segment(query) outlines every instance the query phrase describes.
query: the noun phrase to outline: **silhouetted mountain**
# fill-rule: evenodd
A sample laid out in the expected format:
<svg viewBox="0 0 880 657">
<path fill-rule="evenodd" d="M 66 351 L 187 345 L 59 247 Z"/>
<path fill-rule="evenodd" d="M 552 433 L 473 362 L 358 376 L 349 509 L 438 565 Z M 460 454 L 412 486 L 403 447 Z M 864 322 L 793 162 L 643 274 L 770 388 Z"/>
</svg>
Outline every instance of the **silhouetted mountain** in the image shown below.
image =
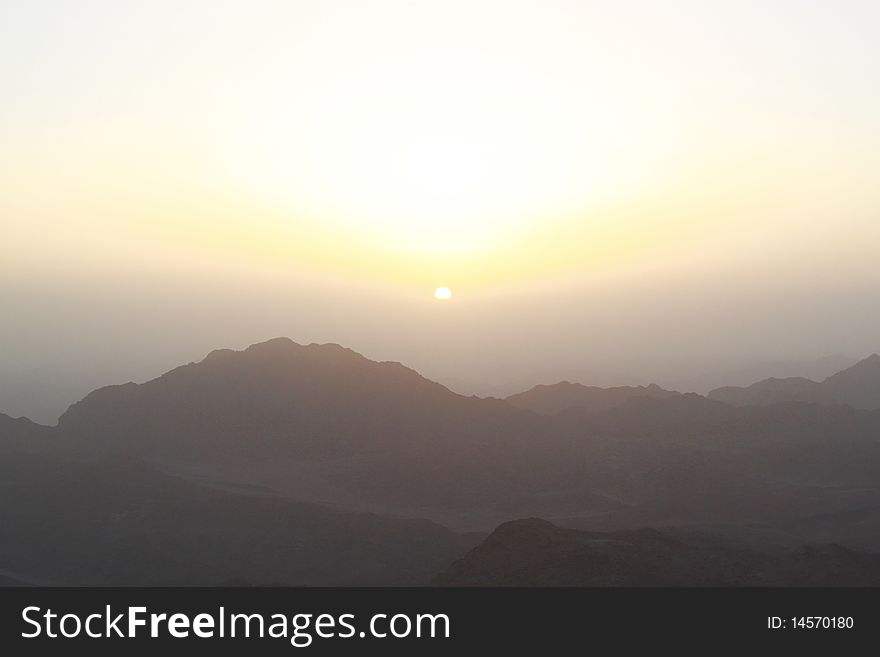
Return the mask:
<svg viewBox="0 0 880 657">
<path fill-rule="evenodd" d="M 89 452 L 119 453 L 143 458 L 188 476 L 266 485 L 290 497 L 356 509 L 380 509 L 398 514 L 443 518 L 442 511 L 465 511 L 521 496 L 522 480 L 531 476 L 521 465 L 523 449 L 537 439 L 542 418 L 501 401 L 462 397 L 397 363 L 376 363 L 337 345 L 299 345 L 287 339 L 277 339 L 239 351 L 215 351 L 202 362 L 181 367 L 143 385 L 128 384 L 100 389 L 70 408 L 57 427 L 65 443 Z"/>
<path fill-rule="evenodd" d="M 26 418 L 13 418 L 0 413 L 0 459 L 10 453 L 29 452 L 39 452 L 57 447 L 57 441 L 53 440 L 52 428 L 39 425 Z M 0 570 L 2 570 L 2 564 L 0 564 Z"/>
<path fill-rule="evenodd" d="M 811 359 L 759 361 L 724 367 L 694 375 L 678 376 L 663 378 L 661 385 L 671 389 L 692 391 L 703 394 L 720 387 L 731 386 L 744 386 L 773 377 L 780 378 L 806 378 L 818 381 L 855 364 L 858 359 L 838 354 Z"/>
<path fill-rule="evenodd" d="M 746 387 L 721 387 L 709 393 L 709 398 L 735 405 L 763 405 L 790 402 L 803 402 L 827 404 L 845 404 L 861 409 L 876 410 L 880 409 L 880 355 L 874 354 L 851 367 L 825 379 L 821 383 L 804 378 L 768 379 Z"/>
<path fill-rule="evenodd" d="M 376 363 L 337 345 L 300 345 L 280 338 L 239 351 L 221 350 L 142 385 L 129 384 L 99 389 L 69 409 L 56 429 L 0 416 L 1 482 L 9 481 L 15 492 L 0 507 L 0 526 L 16 528 L 17 539 L 0 548 L 0 575 L 26 581 L 163 582 L 186 575 L 191 582 L 413 583 L 444 555 L 450 561 L 463 538 L 431 523 L 394 520 L 383 515 L 425 518 L 457 529 L 483 531 L 513 517 L 541 516 L 581 529 L 606 532 L 654 526 L 701 528 L 778 544 L 820 540 L 880 551 L 880 413 L 839 405 L 788 403 L 760 406 L 734 406 L 693 394 L 672 393 L 655 387 L 601 390 L 578 386 L 549 386 L 524 393 L 550 405 L 565 397 L 590 402 L 541 407 L 543 415 L 502 400 L 462 397 L 396 363 Z M 78 532 L 85 537 L 68 562 L 54 547 Z M 855 387 L 871 372 L 870 362 L 833 385 Z M 197 546 L 211 545 L 204 559 L 180 546 L 182 540 Z M 292 550 L 300 565 L 283 563 L 283 550 Z M 662 547 L 642 539 L 643 552 Z M 233 569 L 233 551 L 242 565 Z"/>
<path fill-rule="evenodd" d="M 654 384 L 648 386 L 603 388 L 567 382 L 561 382 L 553 385 L 538 385 L 527 391 L 509 396 L 505 399 L 511 405 L 547 415 L 551 415 L 573 408 L 578 408 L 590 412 L 604 411 L 620 405 L 633 397 L 657 397 L 661 398 L 674 396 L 680 393 L 665 390 Z"/>
<path fill-rule="evenodd" d="M 832 397 L 855 408 L 872 409 L 880 409 L 880 355 L 875 353 L 857 364 L 826 379 L 822 385 L 829 390 Z"/>
<path fill-rule="evenodd" d="M 13 418 L 7 415 L 0 413 L 0 438 L 11 441 L 24 442 L 45 438 L 49 436 L 50 432 L 50 428 L 35 423 L 25 417 L 17 418 Z"/>
<path fill-rule="evenodd" d="M 604 533 L 564 529 L 538 518 L 504 523 L 479 545 L 435 578 L 435 584 L 451 586 L 834 586 L 875 586 L 880 584 L 880 555 L 849 550 L 836 545 L 807 546 L 794 550 L 769 552 L 752 549 L 714 537 L 644 529 Z"/>
<path fill-rule="evenodd" d="M 623 400 L 608 409 L 577 405 L 548 417 L 495 400 L 461 397 L 396 363 L 377 363 L 336 345 L 299 345 L 281 338 L 237 352 L 224 350 L 142 385 L 129 384 L 100 389 L 70 409 L 58 427 L 58 440 L 81 454 L 115 454 L 144 459 L 193 482 L 223 482 L 230 487 L 260 485 L 288 498 L 349 509 L 429 518 L 460 529 L 482 530 L 512 517 L 531 515 L 571 519 L 588 527 L 613 529 L 653 524 L 778 522 L 818 513 L 833 513 L 880 503 L 880 414 L 846 408 L 804 404 L 737 408 L 693 394 L 670 393 L 657 388 L 614 389 L 603 399 Z M 594 389 L 574 385 L 574 397 Z"/>
<path fill-rule="evenodd" d="M 404 426 L 429 421 L 431 414 L 439 415 L 452 404 L 468 404 L 466 400 L 398 363 L 376 363 L 336 344 L 301 346 L 284 337 L 251 346 L 244 351 L 220 350 L 212 352 L 204 361 L 177 368 L 150 382 L 140 385 L 131 383 L 99 389 L 71 407 L 60 419 L 59 426 L 66 434 L 88 434 L 91 440 L 114 442 L 124 435 L 126 450 L 136 449 L 148 455 L 167 455 L 176 458 L 200 456 L 205 448 L 218 455 L 246 454 L 254 450 L 328 454 L 336 450 L 372 451 L 397 437 L 384 432 L 388 415 Z"/>
<path fill-rule="evenodd" d="M 513 414 L 502 401 L 463 397 L 397 363 L 371 361 L 354 352 L 334 344 L 301 346 L 285 338 L 254 345 L 243 351 L 214 351 L 202 362 L 180 367 L 148 383 L 112 386 L 95 391 L 69 409 L 62 417 L 58 428 L 67 436 L 86 436 L 91 444 L 113 445 L 151 457 L 202 458 L 208 453 L 214 458 L 245 457 L 254 453 L 328 457 L 338 454 L 372 454 L 390 449 L 420 447 L 444 450 L 457 443 L 458 447 L 500 439 L 509 440 L 517 423 L 531 419 L 525 414 Z M 503 436 L 449 434 L 448 428 L 460 429 L 472 422 L 495 424 L 497 429 L 507 431 Z"/>
</svg>

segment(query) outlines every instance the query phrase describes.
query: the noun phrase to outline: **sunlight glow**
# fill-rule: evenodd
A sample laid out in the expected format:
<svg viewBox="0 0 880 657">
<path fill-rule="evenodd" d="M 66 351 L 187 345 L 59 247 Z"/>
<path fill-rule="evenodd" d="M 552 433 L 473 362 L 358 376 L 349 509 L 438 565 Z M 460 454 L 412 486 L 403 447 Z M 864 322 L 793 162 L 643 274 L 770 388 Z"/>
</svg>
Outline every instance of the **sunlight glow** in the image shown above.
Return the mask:
<svg viewBox="0 0 880 657">
<path fill-rule="evenodd" d="M 223 3 L 190 0 L 180 3 L 135 3 L 139 9 L 108 12 L 104 3 L 56 3 L 49 22 L 41 3 L 0 3 L 0 42 L 17 55 L 0 59 L 0 73 L 12 102 L 0 103 L 0 227 L 11 248 L 0 259 L 0 278 L 51 251 L 53 264 L 88 272 L 101 264 L 200 275 L 209 262 L 222 269 L 377 284 L 420 300 L 439 280 L 472 298 L 488 290 L 500 293 L 565 277 L 597 283 L 609 277 L 743 259 L 756 235 L 767 248 L 780 241 L 792 263 L 833 240 L 861 253 L 876 242 L 879 86 L 876 82 L 877 41 L 864 28 L 877 23 L 877 2 L 797 3 L 797 22 L 773 3 L 723 2 L 647 3 L 569 1 L 329 0 L 318 2 Z"/>
<path fill-rule="evenodd" d="M 485 34 L 462 25 L 456 12 L 434 14 L 397 8 L 413 21 L 411 33 L 389 30 L 381 12 L 356 10 L 350 23 L 334 24 L 303 45 L 303 58 L 314 66 L 286 74 L 258 95 L 243 100 L 242 122 L 223 135 L 234 187 L 244 182 L 258 202 L 290 215 L 292 221 L 310 220 L 341 229 L 387 250 L 441 257 L 477 256 L 502 248 L 524 231 L 575 212 L 584 212 L 641 188 L 650 173 L 656 180 L 656 150 L 669 133 L 653 125 L 663 116 L 638 117 L 639 104 L 630 91 L 593 64 L 569 55 L 581 45 L 578 35 L 551 24 L 536 29 L 543 47 L 523 50 L 522 43 L 537 35 L 528 13 L 512 19 L 509 32 L 497 34 L 493 48 L 485 47 Z M 425 36 L 445 32 L 458 35 L 454 44 Z"/>
</svg>

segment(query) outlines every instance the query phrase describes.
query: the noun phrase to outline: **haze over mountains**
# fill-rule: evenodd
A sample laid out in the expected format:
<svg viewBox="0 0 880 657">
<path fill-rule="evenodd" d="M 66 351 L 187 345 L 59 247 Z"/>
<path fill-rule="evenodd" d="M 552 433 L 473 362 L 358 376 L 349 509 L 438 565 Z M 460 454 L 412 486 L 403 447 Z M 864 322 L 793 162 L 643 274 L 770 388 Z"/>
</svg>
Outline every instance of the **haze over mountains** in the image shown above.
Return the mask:
<svg viewBox="0 0 880 657">
<path fill-rule="evenodd" d="M 806 582 L 806 569 L 762 580 L 752 572 L 720 579 L 730 541 L 746 542 L 751 562 L 783 566 L 767 549 L 799 550 L 805 543 L 839 543 L 848 551 L 880 551 L 880 411 L 870 403 L 880 386 L 880 358 L 874 356 L 819 384 L 831 396 L 730 403 L 652 386 L 603 389 L 565 383 L 534 388 L 504 400 L 461 396 L 398 363 L 372 361 L 338 345 L 301 345 L 282 337 L 238 351 L 220 350 L 142 385 L 128 384 L 98 389 L 70 408 L 53 429 L 0 415 L 0 450 L 6 494 L 0 509 L 0 524 L 11 529 L 0 540 L 0 574 L 13 580 L 55 583 L 217 583 L 234 579 L 260 584 L 418 584 L 427 582 L 499 524 L 534 515 L 568 527 L 603 533 L 666 527 L 712 535 L 718 550 L 705 571 L 681 570 L 655 580 L 660 584 L 710 580 L 737 583 Z M 662 547 L 654 539 L 639 541 L 634 553 L 639 559 Z M 691 539 L 679 535 L 673 552 L 685 564 Z M 873 560 L 847 554 L 839 558 L 872 569 Z M 452 582 L 471 583 L 480 579 L 471 568 L 467 578 Z M 823 581 L 834 583 L 834 567 Z"/>
<path fill-rule="evenodd" d="M 668 398 L 680 393 L 665 390 L 654 384 L 648 386 L 603 388 L 567 382 L 561 382 L 554 385 L 538 385 L 527 391 L 509 396 L 505 400 L 515 407 L 524 408 L 543 414 L 552 415 L 573 408 L 577 408 L 593 412 L 608 410 L 621 405 L 632 398 Z"/>
<path fill-rule="evenodd" d="M 764 405 L 785 402 L 800 402 L 830 404 L 846 404 L 855 408 L 875 410 L 880 408 L 880 355 L 875 353 L 851 367 L 819 382 L 799 377 L 782 379 L 772 378 L 764 380 L 747 387 L 723 387 L 709 392 L 709 398 L 735 405 Z"/>
<path fill-rule="evenodd" d="M 648 365 L 635 361 L 591 367 L 588 362 L 579 367 L 528 368 L 511 361 L 508 366 L 493 374 L 472 373 L 468 376 L 455 375 L 457 363 L 449 362 L 445 368 L 415 367 L 423 375 L 462 395 L 470 396 L 506 398 L 540 385 L 551 386 L 564 381 L 576 382 L 589 387 L 646 387 L 654 383 L 666 389 L 704 394 L 723 386 L 747 386 L 770 377 L 823 379 L 855 364 L 860 359 L 847 356 L 836 355 L 813 359 L 787 360 L 751 360 L 735 365 L 725 361 L 713 364 L 689 365 Z M 137 350 L 123 349 L 127 357 L 115 356 L 116 360 L 98 362 L 89 356 L 96 348 L 86 348 L 74 365 L 60 354 L 45 353 L 43 365 L 28 367 L 23 364 L 13 367 L 0 365 L 0 410 L 12 416 L 25 416 L 41 424 L 54 425 L 71 404 L 110 382 L 149 381 L 183 362 L 202 357 L 208 351 L 196 344 L 190 344 L 158 353 L 144 352 L 140 345 Z M 401 354 L 399 359 L 414 367 L 407 354 Z M 239 337 L 221 338 L 220 345 L 229 340 L 236 344 Z M 379 351 L 399 357 L 394 349 Z"/>
</svg>

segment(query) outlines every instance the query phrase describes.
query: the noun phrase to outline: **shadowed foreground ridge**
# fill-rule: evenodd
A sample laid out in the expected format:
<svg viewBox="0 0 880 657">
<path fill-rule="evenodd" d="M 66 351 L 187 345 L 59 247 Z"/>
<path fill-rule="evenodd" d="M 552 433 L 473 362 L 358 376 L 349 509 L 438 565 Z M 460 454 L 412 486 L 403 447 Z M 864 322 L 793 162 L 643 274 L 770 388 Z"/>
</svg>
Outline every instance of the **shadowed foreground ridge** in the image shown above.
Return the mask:
<svg viewBox="0 0 880 657">
<path fill-rule="evenodd" d="M 14 581 L 44 585 L 107 586 L 212 586 L 234 581 L 256 585 L 336 585 L 340 586 L 421 585 L 438 569 L 471 545 L 473 540 L 426 520 L 412 520 L 343 511 L 285 499 L 261 490 L 229 490 L 195 484 L 161 473 L 141 461 L 114 458 L 83 461 L 20 452 L 0 460 L 0 479 L 3 483 L 0 511 L 3 535 L 0 539 L 0 574 Z"/>
<path fill-rule="evenodd" d="M 601 533 L 565 529 L 535 518 L 509 522 L 500 526 L 478 546 L 435 578 L 434 584 L 449 586 L 868 586 L 880 586 L 880 556 L 846 549 L 837 545 L 805 546 L 796 550 L 759 551 L 713 537 L 644 529 Z"/>
</svg>

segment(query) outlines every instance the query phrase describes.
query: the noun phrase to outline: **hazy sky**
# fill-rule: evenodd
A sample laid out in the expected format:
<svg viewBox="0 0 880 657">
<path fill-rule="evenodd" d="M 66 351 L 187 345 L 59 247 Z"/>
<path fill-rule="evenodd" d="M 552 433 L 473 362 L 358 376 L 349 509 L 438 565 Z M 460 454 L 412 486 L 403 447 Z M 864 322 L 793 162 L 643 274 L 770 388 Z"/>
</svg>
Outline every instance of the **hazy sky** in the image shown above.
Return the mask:
<svg viewBox="0 0 880 657">
<path fill-rule="evenodd" d="M 148 378 L 218 347 L 239 347 L 281 334 L 302 342 L 340 342 L 374 358 L 403 361 L 434 378 L 493 383 L 559 377 L 676 381 L 757 361 L 806 359 L 838 353 L 860 356 L 880 349 L 880 4 L 874 1 L 498 1 L 74 1 L 5 0 L 0 15 L 0 412 L 52 416 L 45 408 L 65 405 L 96 384 Z M 434 301 L 437 286 L 451 287 L 452 301 Z"/>
</svg>

